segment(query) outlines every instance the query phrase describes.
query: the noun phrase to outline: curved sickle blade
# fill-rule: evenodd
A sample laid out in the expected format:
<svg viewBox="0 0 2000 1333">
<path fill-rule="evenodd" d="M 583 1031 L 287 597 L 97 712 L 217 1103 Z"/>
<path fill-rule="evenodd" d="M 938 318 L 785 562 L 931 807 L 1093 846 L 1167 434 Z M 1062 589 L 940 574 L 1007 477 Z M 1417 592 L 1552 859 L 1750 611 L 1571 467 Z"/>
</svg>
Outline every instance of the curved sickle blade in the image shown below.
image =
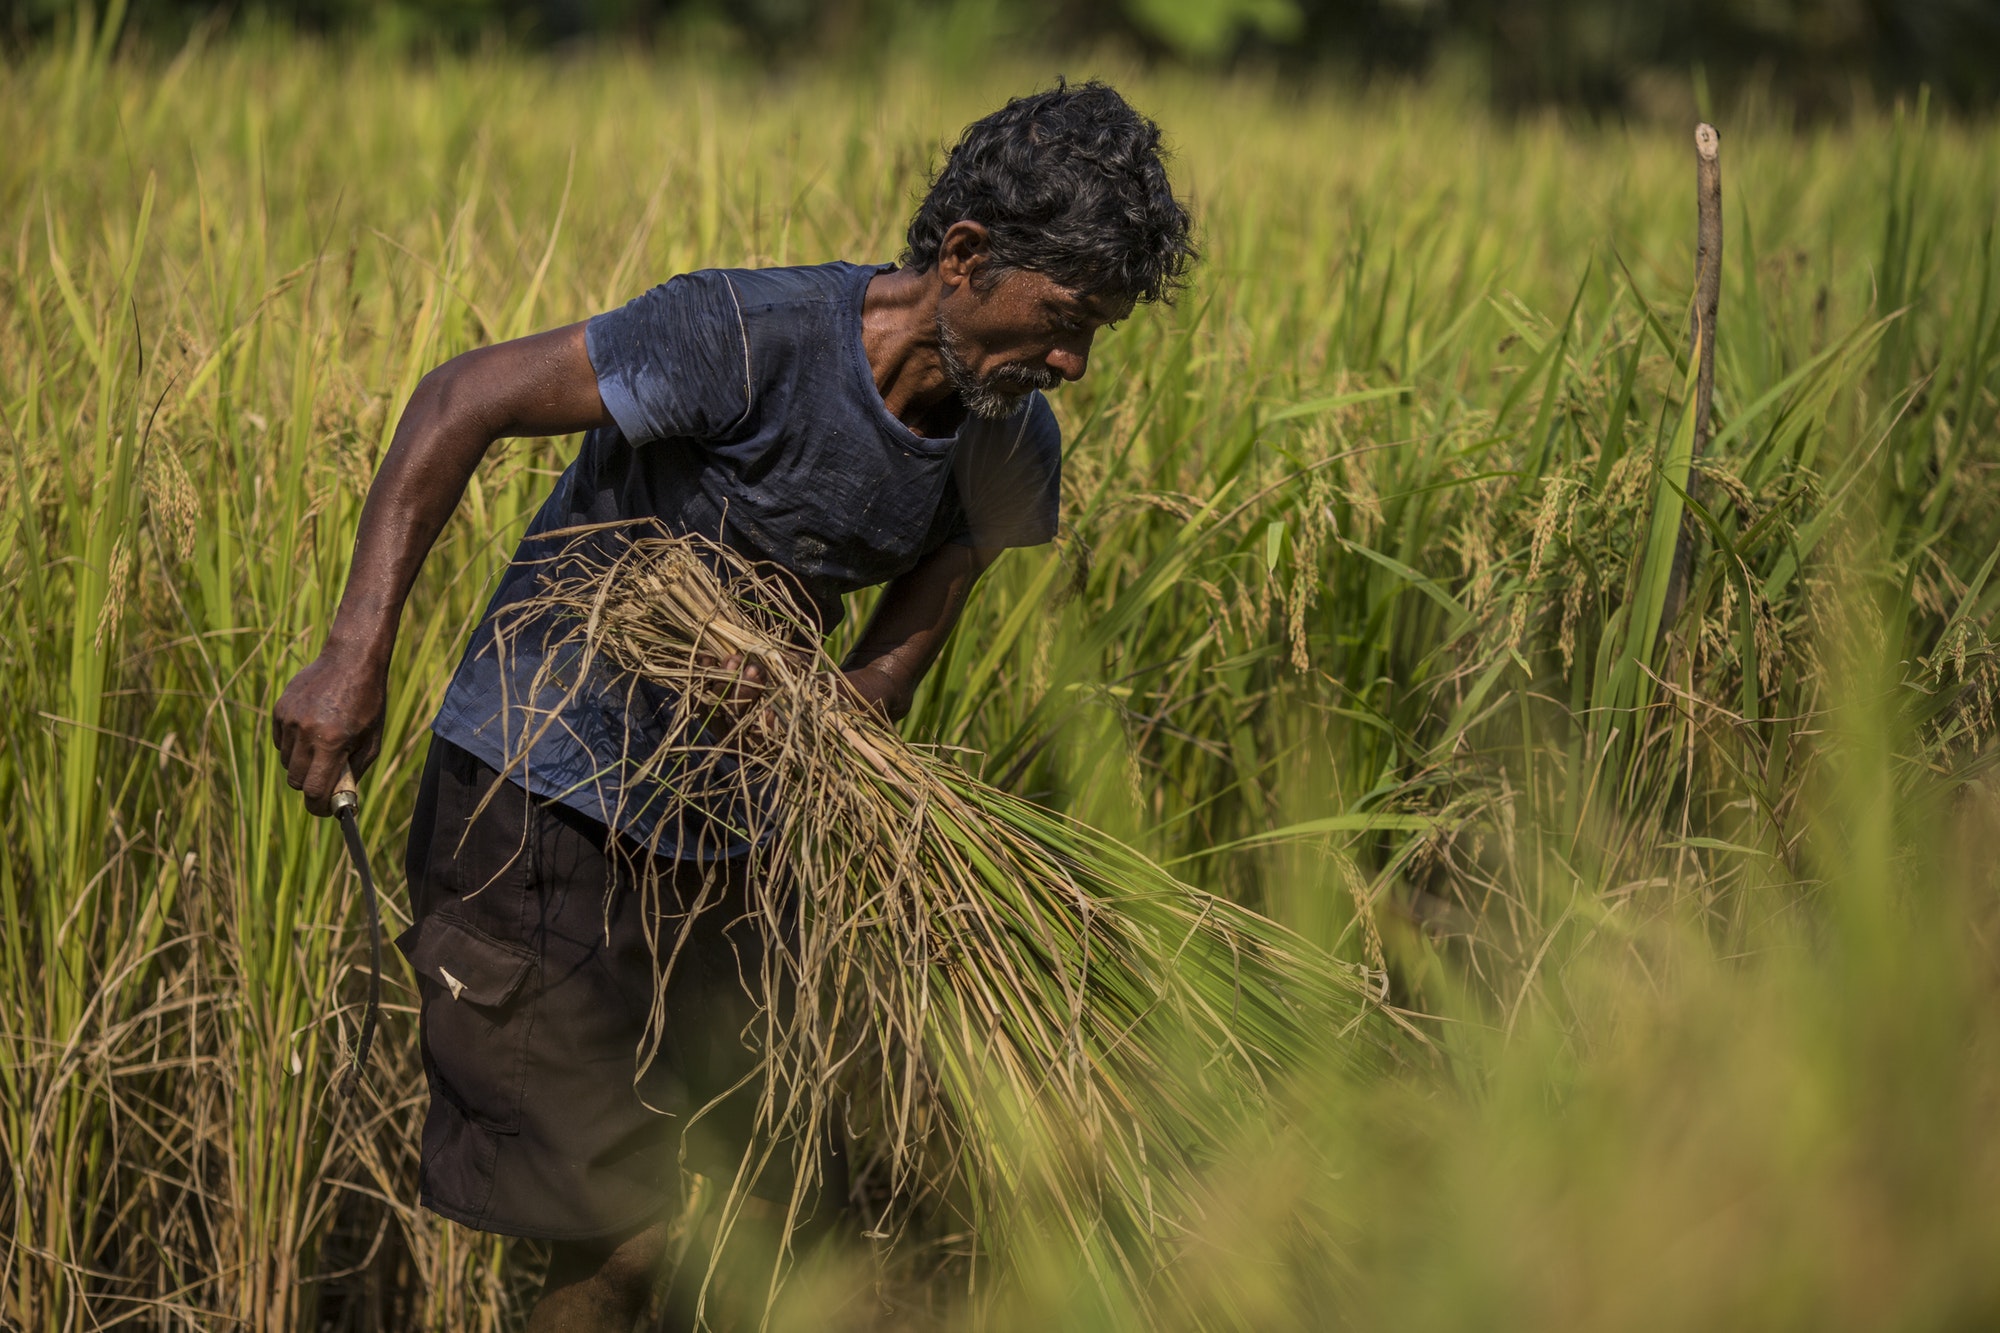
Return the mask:
<svg viewBox="0 0 2000 1333">
<path fill-rule="evenodd" d="M 379 1019 L 382 964 L 381 930 L 377 894 L 366 850 L 359 831 L 355 805 L 350 802 L 338 806 L 338 818 L 350 859 L 363 883 L 370 937 L 371 971 L 368 996 L 360 1035 L 352 1063 L 342 1076 L 340 1091 L 342 1098 L 351 1098 L 357 1088 L 361 1071 L 371 1050 Z"/>
</svg>

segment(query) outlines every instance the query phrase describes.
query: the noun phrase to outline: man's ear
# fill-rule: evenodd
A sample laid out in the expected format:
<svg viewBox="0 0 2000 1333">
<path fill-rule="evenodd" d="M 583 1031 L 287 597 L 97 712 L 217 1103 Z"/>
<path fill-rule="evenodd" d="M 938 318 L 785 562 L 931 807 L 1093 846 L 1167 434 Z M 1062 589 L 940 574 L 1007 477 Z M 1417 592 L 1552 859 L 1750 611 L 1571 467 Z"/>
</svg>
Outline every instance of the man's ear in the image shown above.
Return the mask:
<svg viewBox="0 0 2000 1333">
<path fill-rule="evenodd" d="M 940 242 L 937 261 L 940 278 L 946 286 L 971 285 L 978 274 L 990 262 L 989 235 L 985 225 L 971 220 L 960 220 L 949 226 Z"/>
</svg>

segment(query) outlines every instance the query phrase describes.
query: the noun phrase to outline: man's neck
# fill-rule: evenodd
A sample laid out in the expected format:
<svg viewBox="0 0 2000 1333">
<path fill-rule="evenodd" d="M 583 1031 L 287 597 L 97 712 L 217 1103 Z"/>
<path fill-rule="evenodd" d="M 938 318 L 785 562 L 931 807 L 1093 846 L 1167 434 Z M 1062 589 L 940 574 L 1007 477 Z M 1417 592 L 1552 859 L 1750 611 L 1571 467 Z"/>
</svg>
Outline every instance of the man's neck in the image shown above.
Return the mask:
<svg viewBox="0 0 2000 1333">
<path fill-rule="evenodd" d="M 918 434 L 939 439 L 956 432 L 966 415 L 946 375 L 939 352 L 937 313 L 941 285 L 935 268 L 922 273 L 900 268 L 875 276 L 869 283 L 862 309 L 862 343 L 875 385 L 888 412 Z"/>
</svg>

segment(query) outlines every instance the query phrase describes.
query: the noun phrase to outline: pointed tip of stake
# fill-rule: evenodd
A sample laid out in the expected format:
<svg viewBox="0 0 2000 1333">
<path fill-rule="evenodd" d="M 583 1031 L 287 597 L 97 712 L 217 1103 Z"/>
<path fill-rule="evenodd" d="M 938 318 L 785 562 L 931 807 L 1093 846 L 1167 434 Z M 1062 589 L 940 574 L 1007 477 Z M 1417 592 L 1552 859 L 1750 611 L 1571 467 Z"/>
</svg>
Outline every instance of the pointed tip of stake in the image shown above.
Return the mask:
<svg viewBox="0 0 2000 1333">
<path fill-rule="evenodd" d="M 1713 125 L 1703 122 L 1697 125 L 1695 132 L 1695 142 L 1698 154 L 1705 159 L 1715 160 L 1719 152 L 1719 136 Z"/>
</svg>

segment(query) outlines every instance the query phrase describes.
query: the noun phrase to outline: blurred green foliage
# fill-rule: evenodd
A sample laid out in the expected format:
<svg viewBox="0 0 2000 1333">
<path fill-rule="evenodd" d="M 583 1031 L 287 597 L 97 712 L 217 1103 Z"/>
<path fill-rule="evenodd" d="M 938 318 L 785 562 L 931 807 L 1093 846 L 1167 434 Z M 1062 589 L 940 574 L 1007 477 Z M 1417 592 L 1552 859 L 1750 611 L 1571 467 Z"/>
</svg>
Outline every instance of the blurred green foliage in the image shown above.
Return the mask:
<svg viewBox="0 0 2000 1333">
<path fill-rule="evenodd" d="M 918 45 L 963 62 L 1005 44 L 1018 54 L 1040 49 L 1058 52 L 1121 44 L 1162 60 L 1206 65 L 1263 62 L 1299 72 L 1424 73 L 1443 61 L 1477 70 L 1499 104 L 1520 107 L 1556 102 L 1615 112 L 1644 106 L 1659 76 L 1767 90 L 1810 114 L 1844 110 L 1858 99 L 1929 86 L 1942 101 L 1963 107 L 1989 105 L 2000 82 L 2000 4 L 1993 0 L 1526 0 L 1006 0 L 139 0 L 109 0 L 109 10 L 127 31 L 163 46 L 226 27 L 270 26 L 360 36 L 400 48 L 471 46 L 496 40 L 545 48 L 598 39 L 705 44 L 759 63 L 835 54 L 858 60 Z M 103 0 L 0 0 L 0 37 L 17 49 L 102 24 Z"/>
</svg>

